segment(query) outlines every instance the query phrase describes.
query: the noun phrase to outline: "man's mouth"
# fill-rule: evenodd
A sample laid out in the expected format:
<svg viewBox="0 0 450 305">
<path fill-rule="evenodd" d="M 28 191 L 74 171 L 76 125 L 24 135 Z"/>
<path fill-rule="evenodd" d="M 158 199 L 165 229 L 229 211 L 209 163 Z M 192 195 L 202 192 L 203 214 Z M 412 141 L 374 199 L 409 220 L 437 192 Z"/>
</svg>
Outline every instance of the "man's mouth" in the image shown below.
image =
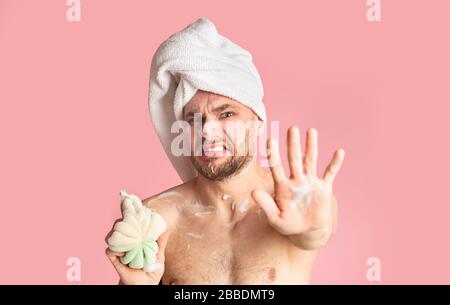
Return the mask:
<svg viewBox="0 0 450 305">
<path fill-rule="evenodd" d="M 220 158 L 226 156 L 228 151 L 226 148 L 226 146 L 221 143 L 215 143 L 213 144 L 204 144 L 203 147 L 203 153 L 201 158 L 205 160 L 213 158 Z"/>
</svg>

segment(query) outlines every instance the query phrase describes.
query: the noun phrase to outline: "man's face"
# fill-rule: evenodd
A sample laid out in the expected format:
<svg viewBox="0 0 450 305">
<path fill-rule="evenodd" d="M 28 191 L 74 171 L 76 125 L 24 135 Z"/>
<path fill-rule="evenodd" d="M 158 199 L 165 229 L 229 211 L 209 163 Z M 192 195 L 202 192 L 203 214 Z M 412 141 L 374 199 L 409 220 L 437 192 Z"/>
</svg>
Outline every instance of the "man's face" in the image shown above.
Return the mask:
<svg viewBox="0 0 450 305">
<path fill-rule="evenodd" d="M 226 97 L 205 91 L 198 90 L 191 100 L 186 104 L 183 110 L 183 118 L 191 125 L 191 160 L 198 173 L 211 180 L 221 181 L 238 173 L 246 167 L 247 165 L 255 156 L 257 128 L 261 123 L 256 115 L 252 110 L 238 102 Z M 200 127 L 199 132 L 195 133 L 196 128 Z M 197 154 L 194 153 L 197 146 Z"/>
</svg>

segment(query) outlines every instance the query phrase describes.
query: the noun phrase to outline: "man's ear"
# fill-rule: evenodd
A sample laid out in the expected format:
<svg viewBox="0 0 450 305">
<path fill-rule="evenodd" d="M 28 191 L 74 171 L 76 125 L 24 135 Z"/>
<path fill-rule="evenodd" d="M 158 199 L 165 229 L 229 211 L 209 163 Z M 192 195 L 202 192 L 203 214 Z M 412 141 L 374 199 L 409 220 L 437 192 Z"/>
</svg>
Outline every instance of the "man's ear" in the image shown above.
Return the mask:
<svg viewBox="0 0 450 305">
<path fill-rule="evenodd" d="M 258 117 L 257 118 L 257 124 L 256 122 L 257 130 L 257 131 L 259 135 L 261 131 L 262 132 L 265 126 L 264 122 Z"/>
</svg>

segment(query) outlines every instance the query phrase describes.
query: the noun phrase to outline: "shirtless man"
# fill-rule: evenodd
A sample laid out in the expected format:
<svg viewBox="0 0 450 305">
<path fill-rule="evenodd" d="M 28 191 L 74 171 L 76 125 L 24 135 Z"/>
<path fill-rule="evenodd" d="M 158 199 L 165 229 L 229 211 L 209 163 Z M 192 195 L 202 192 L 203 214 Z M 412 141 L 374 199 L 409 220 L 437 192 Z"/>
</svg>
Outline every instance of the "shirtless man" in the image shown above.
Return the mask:
<svg viewBox="0 0 450 305">
<path fill-rule="evenodd" d="M 210 141 L 203 149 L 203 156 L 192 156 L 191 161 L 199 175 L 191 180 L 144 200 L 144 204 L 160 213 L 168 224 L 168 231 L 162 235 L 158 241 L 160 249 L 156 258 L 162 267 L 154 272 L 131 269 L 120 262 L 119 258 L 124 253 L 115 253 L 107 249 L 106 253 L 116 270 L 122 284 L 158 284 L 162 279 L 162 284 L 305 284 L 309 282 L 312 267 L 318 251 L 330 238 L 336 226 L 337 205 L 332 190 L 332 183 L 343 161 L 344 153 L 342 149 L 337 149 L 322 176 L 317 173 L 318 141 L 317 131 L 311 128 L 307 130 L 305 150 L 302 156 L 299 128 L 290 126 L 287 137 L 288 159 L 290 172 L 288 177 L 281 165 L 278 144 L 273 138 L 268 140 L 270 171 L 264 169 L 250 153 L 243 156 L 232 154 L 244 146 L 249 152 L 255 142 L 250 139 L 255 134 L 249 129 L 240 130 L 245 135 L 240 142 L 226 141 L 226 143 Z M 236 101 L 221 95 L 199 90 L 183 109 L 184 119 L 192 125 L 193 113 L 200 113 L 203 123 L 201 135 L 204 144 L 206 139 L 228 138 L 226 122 L 237 121 L 259 123 L 258 117 L 251 109 Z M 223 127 L 215 130 L 212 136 L 207 127 L 212 124 Z"/>
</svg>

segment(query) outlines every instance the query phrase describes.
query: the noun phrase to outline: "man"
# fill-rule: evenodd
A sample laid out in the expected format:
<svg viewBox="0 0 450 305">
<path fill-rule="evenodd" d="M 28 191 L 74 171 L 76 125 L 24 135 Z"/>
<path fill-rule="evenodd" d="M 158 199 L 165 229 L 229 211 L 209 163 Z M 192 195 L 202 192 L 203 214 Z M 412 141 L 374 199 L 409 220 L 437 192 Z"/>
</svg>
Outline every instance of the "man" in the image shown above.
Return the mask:
<svg viewBox="0 0 450 305">
<path fill-rule="evenodd" d="M 270 172 L 263 168 L 254 155 L 257 135 L 265 118 L 264 109 L 259 102 L 262 87 L 254 69 L 247 69 L 250 62 L 242 56 L 230 65 L 238 70 L 228 69 L 231 77 L 251 79 L 246 75 L 239 75 L 243 71 L 254 76 L 255 84 L 248 84 L 240 89 L 235 87 L 238 82 L 227 83 L 228 78 L 223 79 L 217 87 L 208 82 L 219 69 L 209 69 L 200 79 L 197 72 L 189 70 L 199 66 L 188 63 L 184 68 L 180 66 L 180 58 L 175 55 L 173 65 L 178 67 L 177 74 L 172 68 L 170 76 L 175 78 L 176 90 L 171 80 L 164 86 L 161 71 L 169 66 L 166 54 L 177 54 L 166 44 L 157 51 L 152 64 L 152 76 L 159 81 L 158 88 L 152 86 L 150 99 L 153 123 L 171 161 L 185 182 L 161 193 L 144 200 L 143 204 L 161 214 L 168 224 L 168 230 L 158 240 L 159 248 L 157 259 L 161 267 L 153 272 L 131 269 L 120 262 L 119 257 L 125 254 L 106 250 L 107 255 L 116 269 L 123 284 L 157 284 L 161 281 L 165 284 L 308 284 L 312 266 L 318 251 L 329 240 L 336 226 L 336 201 L 332 193 L 332 183 L 343 161 L 344 152 L 341 148 L 335 152 L 323 175 L 317 175 L 318 139 L 317 131 L 311 128 L 307 130 L 304 156 L 301 147 L 299 127 L 289 127 L 287 140 L 290 175 L 286 175 L 280 161 L 278 142 L 271 138 L 267 143 Z M 218 36 L 211 22 L 205 19 L 201 19 L 180 33 L 184 35 L 206 34 L 197 36 L 171 36 L 169 45 L 176 40 L 195 44 L 197 38 L 203 43 L 211 35 L 213 43 Z M 183 122 L 189 127 L 189 156 L 182 156 L 174 152 L 174 136 L 169 134 L 167 130 L 174 121 Z M 220 37 L 220 42 L 213 47 L 228 45 L 225 49 L 235 57 L 238 46 Z M 186 55 L 189 59 L 202 52 L 207 47 L 203 46 L 201 50 Z M 194 131 L 199 120 L 201 124 L 200 132 Z M 200 154 L 196 154 L 198 143 L 200 147 Z M 165 105 L 172 105 L 168 113 Z M 191 46 L 182 45 L 184 51 Z M 155 58 L 163 59 L 160 65 Z M 218 53 L 216 47 L 211 53 Z M 221 57 L 220 64 L 226 61 Z"/>
</svg>

